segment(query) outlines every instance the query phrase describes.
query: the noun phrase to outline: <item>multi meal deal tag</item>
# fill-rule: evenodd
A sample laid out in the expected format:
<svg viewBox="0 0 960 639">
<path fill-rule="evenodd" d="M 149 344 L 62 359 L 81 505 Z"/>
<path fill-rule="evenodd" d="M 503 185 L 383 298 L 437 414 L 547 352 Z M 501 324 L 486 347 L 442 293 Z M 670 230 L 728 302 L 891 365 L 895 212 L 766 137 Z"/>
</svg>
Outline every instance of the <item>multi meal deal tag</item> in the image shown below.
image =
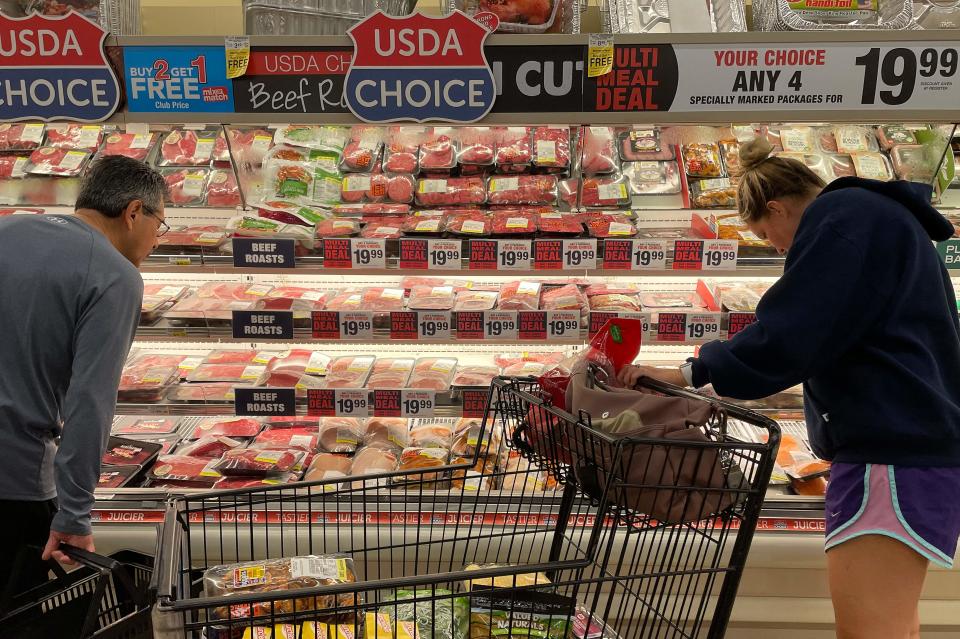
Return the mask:
<svg viewBox="0 0 960 639">
<path fill-rule="evenodd" d="M 595 34 L 591 34 L 589 39 L 588 52 L 588 77 L 597 77 L 605 75 L 612 72 L 613 68 L 614 54 L 613 36 L 609 35 Z"/>
</svg>

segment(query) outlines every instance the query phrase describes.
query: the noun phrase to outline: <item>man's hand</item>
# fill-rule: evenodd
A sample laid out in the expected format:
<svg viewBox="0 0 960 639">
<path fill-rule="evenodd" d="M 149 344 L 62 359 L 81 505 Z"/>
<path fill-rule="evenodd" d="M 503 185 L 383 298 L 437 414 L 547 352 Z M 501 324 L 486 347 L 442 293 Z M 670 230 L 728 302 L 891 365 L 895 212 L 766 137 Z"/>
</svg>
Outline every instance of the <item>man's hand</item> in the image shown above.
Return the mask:
<svg viewBox="0 0 960 639">
<path fill-rule="evenodd" d="M 648 366 L 636 366 L 628 365 L 621 370 L 618 376 L 619 380 L 626 388 L 633 388 L 641 378 L 646 377 L 682 387 L 687 386 L 687 382 L 678 368 L 660 368 Z"/>
<path fill-rule="evenodd" d="M 60 544 L 65 543 L 90 552 L 95 552 L 94 540 L 92 535 L 72 535 L 51 530 L 49 538 L 42 555 L 42 559 L 46 561 L 52 558 L 61 564 L 72 565 L 76 563 L 65 554 L 59 550 Z"/>
</svg>

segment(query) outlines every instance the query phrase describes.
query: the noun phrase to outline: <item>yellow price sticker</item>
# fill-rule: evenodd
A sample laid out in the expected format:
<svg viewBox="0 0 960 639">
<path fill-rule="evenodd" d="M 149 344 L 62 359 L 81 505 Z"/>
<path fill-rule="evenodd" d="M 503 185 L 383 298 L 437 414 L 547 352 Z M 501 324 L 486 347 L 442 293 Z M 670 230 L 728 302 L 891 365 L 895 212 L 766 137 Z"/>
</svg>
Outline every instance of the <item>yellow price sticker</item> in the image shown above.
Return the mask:
<svg viewBox="0 0 960 639">
<path fill-rule="evenodd" d="M 613 36 L 597 34 L 592 34 L 589 39 L 588 54 L 588 77 L 597 77 L 605 75 L 613 71 L 614 51 Z"/>
<path fill-rule="evenodd" d="M 246 74 L 248 68 L 250 55 L 250 41 L 249 37 L 243 36 L 227 36 L 225 40 L 226 72 L 227 79 L 233 79 L 241 77 Z"/>
</svg>

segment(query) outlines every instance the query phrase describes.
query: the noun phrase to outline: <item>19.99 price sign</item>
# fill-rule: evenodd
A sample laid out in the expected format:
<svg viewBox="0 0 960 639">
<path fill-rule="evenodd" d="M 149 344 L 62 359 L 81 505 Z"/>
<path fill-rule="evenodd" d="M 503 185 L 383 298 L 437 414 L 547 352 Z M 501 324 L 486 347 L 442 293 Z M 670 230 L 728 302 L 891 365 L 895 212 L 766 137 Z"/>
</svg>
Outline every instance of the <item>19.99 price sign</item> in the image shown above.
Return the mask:
<svg viewBox="0 0 960 639">
<path fill-rule="evenodd" d="M 336 416 L 361 418 L 369 416 L 370 409 L 368 391 L 361 389 L 308 389 L 308 416 Z"/>
</svg>

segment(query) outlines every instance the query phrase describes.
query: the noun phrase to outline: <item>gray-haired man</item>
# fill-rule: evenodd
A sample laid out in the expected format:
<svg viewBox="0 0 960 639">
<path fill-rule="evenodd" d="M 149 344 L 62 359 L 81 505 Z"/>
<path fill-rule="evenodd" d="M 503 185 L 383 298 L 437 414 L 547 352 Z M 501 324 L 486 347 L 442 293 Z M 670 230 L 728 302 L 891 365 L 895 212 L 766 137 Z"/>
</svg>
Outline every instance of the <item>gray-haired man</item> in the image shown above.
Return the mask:
<svg viewBox="0 0 960 639">
<path fill-rule="evenodd" d="M 26 547 L 45 547 L 42 556 L 70 563 L 58 549 L 61 541 L 93 551 L 90 511 L 114 411 L 119 380 L 139 319 L 144 284 L 137 268 L 157 245 L 156 238 L 167 229 L 164 219 L 165 183 L 156 171 L 138 161 L 119 156 L 103 158 L 93 165 L 84 181 L 73 215 L 14 216 L 0 221 L 0 381 L 0 505 L 8 523 L 0 528 L 0 588 L 7 583 L 16 594 L 46 580 L 46 569 L 38 549 L 31 552 L 16 575 L 11 574 L 17 552 Z"/>
</svg>

